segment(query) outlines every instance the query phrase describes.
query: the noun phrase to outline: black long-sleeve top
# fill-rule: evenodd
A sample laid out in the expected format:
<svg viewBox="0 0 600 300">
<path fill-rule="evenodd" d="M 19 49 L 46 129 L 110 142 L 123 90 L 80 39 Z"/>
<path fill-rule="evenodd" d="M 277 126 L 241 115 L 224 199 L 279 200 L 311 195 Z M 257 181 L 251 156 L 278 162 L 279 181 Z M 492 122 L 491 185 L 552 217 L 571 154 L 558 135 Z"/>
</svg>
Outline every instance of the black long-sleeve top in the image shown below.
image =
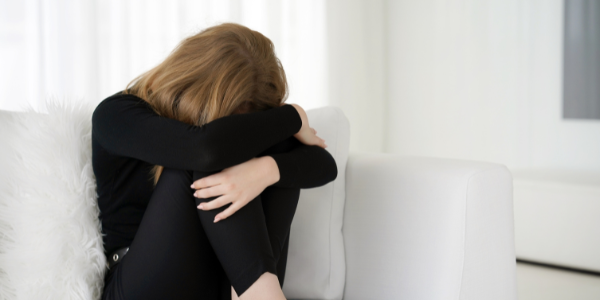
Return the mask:
<svg viewBox="0 0 600 300">
<path fill-rule="evenodd" d="M 96 108 L 92 116 L 92 164 L 96 179 L 105 253 L 110 253 L 117 249 L 131 244 L 149 201 L 154 187 L 150 171 L 155 164 L 170 168 L 216 173 L 224 169 L 244 162 L 254 157 L 271 155 L 276 162 L 280 173 L 280 180 L 272 186 L 302 188 L 310 188 L 324 185 L 337 177 L 337 167 L 335 161 L 328 151 L 320 147 L 304 145 L 292 136 L 300 130 L 302 122 L 297 110 L 291 104 L 263 111 L 232 115 L 220 118 L 201 126 L 194 126 L 158 115 L 145 100 L 120 92 L 103 100 Z"/>
</svg>

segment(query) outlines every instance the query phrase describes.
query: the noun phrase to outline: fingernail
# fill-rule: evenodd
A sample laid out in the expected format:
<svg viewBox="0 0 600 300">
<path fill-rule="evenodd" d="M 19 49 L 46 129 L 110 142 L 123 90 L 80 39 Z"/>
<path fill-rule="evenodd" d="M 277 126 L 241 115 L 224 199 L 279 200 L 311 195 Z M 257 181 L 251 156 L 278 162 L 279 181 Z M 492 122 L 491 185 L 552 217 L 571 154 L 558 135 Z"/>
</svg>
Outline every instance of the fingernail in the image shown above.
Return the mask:
<svg viewBox="0 0 600 300">
<path fill-rule="evenodd" d="M 215 223 L 221 220 L 219 217 L 215 217 L 214 222 Z"/>
<path fill-rule="evenodd" d="M 192 195 L 194 195 L 194 197 L 198 198 L 198 193 L 196 192 Z"/>
<path fill-rule="evenodd" d="M 194 188 L 193 184 L 189 187 Z"/>
<path fill-rule="evenodd" d="M 199 205 L 198 206 L 199 209 L 203 209 L 203 205 L 201 204 Z"/>
</svg>

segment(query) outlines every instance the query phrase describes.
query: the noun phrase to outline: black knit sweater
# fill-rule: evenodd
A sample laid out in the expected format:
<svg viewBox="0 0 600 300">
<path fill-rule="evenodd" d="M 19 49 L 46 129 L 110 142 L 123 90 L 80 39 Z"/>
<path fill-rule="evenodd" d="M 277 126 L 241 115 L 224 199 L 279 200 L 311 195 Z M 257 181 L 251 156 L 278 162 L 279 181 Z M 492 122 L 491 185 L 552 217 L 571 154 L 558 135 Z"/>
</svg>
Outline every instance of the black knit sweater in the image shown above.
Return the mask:
<svg viewBox="0 0 600 300">
<path fill-rule="evenodd" d="M 323 185 L 337 178 L 337 166 L 332 156 L 322 147 L 304 145 L 292 136 L 300 130 L 302 121 L 294 106 L 286 105 L 264 111 L 233 115 L 220 118 L 202 126 L 189 125 L 179 121 L 159 116 L 146 101 L 132 95 L 117 93 L 102 101 L 95 110 L 92 117 L 92 161 L 97 183 L 97 190 L 105 252 L 110 253 L 116 249 L 130 245 L 140 223 L 153 190 L 152 178 L 150 172 L 153 165 L 160 165 L 170 168 L 216 173 L 225 168 L 242 163 L 254 157 L 272 155 L 280 171 L 280 180 L 273 186 L 303 188 L 310 188 Z"/>
</svg>

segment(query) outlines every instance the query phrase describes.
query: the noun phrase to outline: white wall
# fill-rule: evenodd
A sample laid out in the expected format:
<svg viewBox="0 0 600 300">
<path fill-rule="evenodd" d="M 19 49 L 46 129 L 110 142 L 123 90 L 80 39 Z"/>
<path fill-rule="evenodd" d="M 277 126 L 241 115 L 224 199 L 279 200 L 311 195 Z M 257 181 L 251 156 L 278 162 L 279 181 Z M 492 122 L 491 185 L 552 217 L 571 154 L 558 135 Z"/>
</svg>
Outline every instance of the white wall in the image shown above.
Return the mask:
<svg viewBox="0 0 600 300">
<path fill-rule="evenodd" d="M 329 78 L 329 104 L 339 106 L 349 119 L 351 128 L 350 150 L 383 152 L 386 125 L 385 69 L 385 43 L 384 0 L 331 0 L 327 2 L 327 35 Z"/>
<path fill-rule="evenodd" d="M 514 168 L 540 167 L 551 168 L 600 169 L 600 121 L 584 121 L 562 120 L 562 27 L 563 9 L 561 0 L 470 0 L 450 2 L 439 0 L 409 1 L 386 1 L 387 32 L 385 37 L 387 45 L 387 131 L 385 138 L 384 151 L 405 154 L 482 160 L 502 163 Z"/>
</svg>

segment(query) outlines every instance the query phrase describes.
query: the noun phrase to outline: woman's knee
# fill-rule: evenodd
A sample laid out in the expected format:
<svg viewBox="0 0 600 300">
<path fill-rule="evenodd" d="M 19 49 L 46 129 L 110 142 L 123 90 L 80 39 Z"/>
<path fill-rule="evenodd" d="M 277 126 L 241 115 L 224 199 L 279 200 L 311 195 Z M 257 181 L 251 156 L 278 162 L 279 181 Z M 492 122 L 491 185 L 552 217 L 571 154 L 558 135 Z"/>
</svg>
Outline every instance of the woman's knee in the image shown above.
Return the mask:
<svg viewBox="0 0 600 300">
<path fill-rule="evenodd" d="M 175 199 L 183 199 L 193 201 L 193 191 L 190 187 L 192 180 L 192 171 L 178 169 L 164 168 L 155 187 L 150 200 L 151 203 L 157 201 L 161 202 L 166 201 L 172 204 Z"/>
<path fill-rule="evenodd" d="M 192 171 L 188 170 L 175 169 L 169 168 L 164 168 L 155 187 L 156 190 L 159 186 L 163 186 L 167 185 L 170 189 L 177 188 L 185 189 L 191 191 L 190 187 L 192 180 Z"/>
</svg>

